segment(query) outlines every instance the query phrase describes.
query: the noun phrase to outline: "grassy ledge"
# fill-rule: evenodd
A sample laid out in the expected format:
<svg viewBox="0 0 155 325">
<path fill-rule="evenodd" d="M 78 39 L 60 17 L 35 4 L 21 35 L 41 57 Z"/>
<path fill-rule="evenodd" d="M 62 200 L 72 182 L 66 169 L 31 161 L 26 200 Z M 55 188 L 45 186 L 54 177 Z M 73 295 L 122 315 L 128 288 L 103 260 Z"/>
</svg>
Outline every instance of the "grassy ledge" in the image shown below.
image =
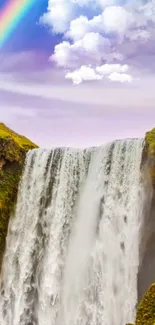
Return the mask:
<svg viewBox="0 0 155 325">
<path fill-rule="evenodd" d="M 16 202 L 19 181 L 21 176 L 25 159 L 26 153 L 27 151 L 39 147 L 25 137 L 18 134 L 10 129 L 4 124 L 0 122 L 0 264 L 1 266 L 2 257 L 4 252 L 5 246 L 5 242 L 7 231 L 8 226 L 9 218 Z"/>
<path fill-rule="evenodd" d="M 155 153 L 155 128 L 152 129 L 152 130 L 146 133 L 145 138 L 146 145 L 148 146 L 148 152 L 150 155 L 154 155 Z"/>
</svg>

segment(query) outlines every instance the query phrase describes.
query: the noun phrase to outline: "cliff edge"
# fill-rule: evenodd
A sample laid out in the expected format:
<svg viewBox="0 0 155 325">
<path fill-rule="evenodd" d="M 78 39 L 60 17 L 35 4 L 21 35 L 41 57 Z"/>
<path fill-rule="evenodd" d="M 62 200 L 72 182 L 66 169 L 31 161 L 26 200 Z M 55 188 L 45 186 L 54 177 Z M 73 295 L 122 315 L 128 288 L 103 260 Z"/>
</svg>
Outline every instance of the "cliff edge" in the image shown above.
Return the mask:
<svg viewBox="0 0 155 325">
<path fill-rule="evenodd" d="M 145 135 L 145 144 L 142 155 L 142 165 L 143 167 L 146 163 L 148 168 L 149 174 L 154 191 L 155 189 L 155 128 L 151 129 L 153 130 L 148 131 Z"/>
<path fill-rule="evenodd" d="M 7 232 L 9 217 L 13 211 L 17 196 L 18 186 L 24 164 L 26 153 L 26 151 L 39 147 L 25 137 L 18 134 L 10 129 L 4 124 L 0 122 L 0 267 L 2 260 L 3 254 L 5 247 L 5 240 Z"/>
<path fill-rule="evenodd" d="M 144 223 L 141 232 L 141 242 L 140 246 L 142 246 L 141 253 L 141 263 L 139 267 L 138 280 L 138 300 L 139 302 L 136 315 L 135 325 L 155 325 L 155 275 L 154 271 L 155 267 L 155 128 L 154 128 L 145 134 L 145 141 L 143 150 L 142 154 L 141 169 L 143 171 L 144 179 L 146 205 L 143 214 Z M 128 325 L 133 325 L 131 324 L 125 324 Z"/>
</svg>

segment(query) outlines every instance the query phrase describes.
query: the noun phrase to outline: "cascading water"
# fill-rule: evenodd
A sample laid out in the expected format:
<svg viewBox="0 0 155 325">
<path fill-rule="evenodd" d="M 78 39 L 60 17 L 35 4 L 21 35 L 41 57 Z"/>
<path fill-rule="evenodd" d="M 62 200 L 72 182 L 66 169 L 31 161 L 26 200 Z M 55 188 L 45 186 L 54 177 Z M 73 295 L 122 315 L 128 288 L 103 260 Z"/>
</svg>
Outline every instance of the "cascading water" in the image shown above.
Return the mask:
<svg viewBox="0 0 155 325">
<path fill-rule="evenodd" d="M 19 191 L 15 217 L 11 218 L 8 232 L 6 250 L 3 263 L 1 278 L 0 307 L 0 325 L 123 325 L 127 322 L 134 321 L 137 298 L 137 276 L 139 260 L 139 232 L 142 220 L 142 198 L 143 194 L 140 171 L 140 166 L 143 141 L 139 140 L 120 140 L 102 147 L 83 150 L 66 149 L 42 150 L 34 150 L 28 153 L 24 172 Z"/>
</svg>

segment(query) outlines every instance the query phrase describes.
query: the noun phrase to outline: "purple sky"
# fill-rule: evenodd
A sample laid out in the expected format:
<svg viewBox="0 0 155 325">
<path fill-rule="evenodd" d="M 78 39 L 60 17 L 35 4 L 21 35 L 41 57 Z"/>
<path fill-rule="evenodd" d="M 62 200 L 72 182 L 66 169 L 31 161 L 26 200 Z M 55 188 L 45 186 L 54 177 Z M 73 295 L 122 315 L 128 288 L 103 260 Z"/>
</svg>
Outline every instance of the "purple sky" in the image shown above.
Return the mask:
<svg viewBox="0 0 155 325">
<path fill-rule="evenodd" d="M 63 0 L 59 1 L 53 0 L 45 1 L 41 0 L 40 6 L 35 8 L 26 16 L 1 50 L 0 55 L 0 92 L 1 120 L 16 131 L 29 137 L 42 147 L 48 147 L 68 145 L 73 146 L 87 146 L 104 143 L 117 138 L 132 137 L 143 137 L 146 131 L 155 126 L 155 0 L 150 1 L 134 0 L 92 0 Z"/>
</svg>

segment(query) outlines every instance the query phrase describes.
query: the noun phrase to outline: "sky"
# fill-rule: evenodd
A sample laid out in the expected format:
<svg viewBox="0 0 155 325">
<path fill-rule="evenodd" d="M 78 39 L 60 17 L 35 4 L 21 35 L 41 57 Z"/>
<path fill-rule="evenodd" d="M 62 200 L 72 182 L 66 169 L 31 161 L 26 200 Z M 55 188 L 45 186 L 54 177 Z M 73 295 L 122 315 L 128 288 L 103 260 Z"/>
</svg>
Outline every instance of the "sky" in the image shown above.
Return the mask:
<svg viewBox="0 0 155 325">
<path fill-rule="evenodd" d="M 145 132 L 155 126 L 155 0 L 46 0 L 36 0 L 27 12 L 25 12 L 17 25 L 0 47 L 0 120 L 19 133 L 25 135 L 42 147 L 69 146 L 81 147 L 104 144 L 115 139 L 144 137 Z M 1 36 L 1 14 L 5 6 L 16 0 L 0 0 L 0 40 Z"/>
</svg>

